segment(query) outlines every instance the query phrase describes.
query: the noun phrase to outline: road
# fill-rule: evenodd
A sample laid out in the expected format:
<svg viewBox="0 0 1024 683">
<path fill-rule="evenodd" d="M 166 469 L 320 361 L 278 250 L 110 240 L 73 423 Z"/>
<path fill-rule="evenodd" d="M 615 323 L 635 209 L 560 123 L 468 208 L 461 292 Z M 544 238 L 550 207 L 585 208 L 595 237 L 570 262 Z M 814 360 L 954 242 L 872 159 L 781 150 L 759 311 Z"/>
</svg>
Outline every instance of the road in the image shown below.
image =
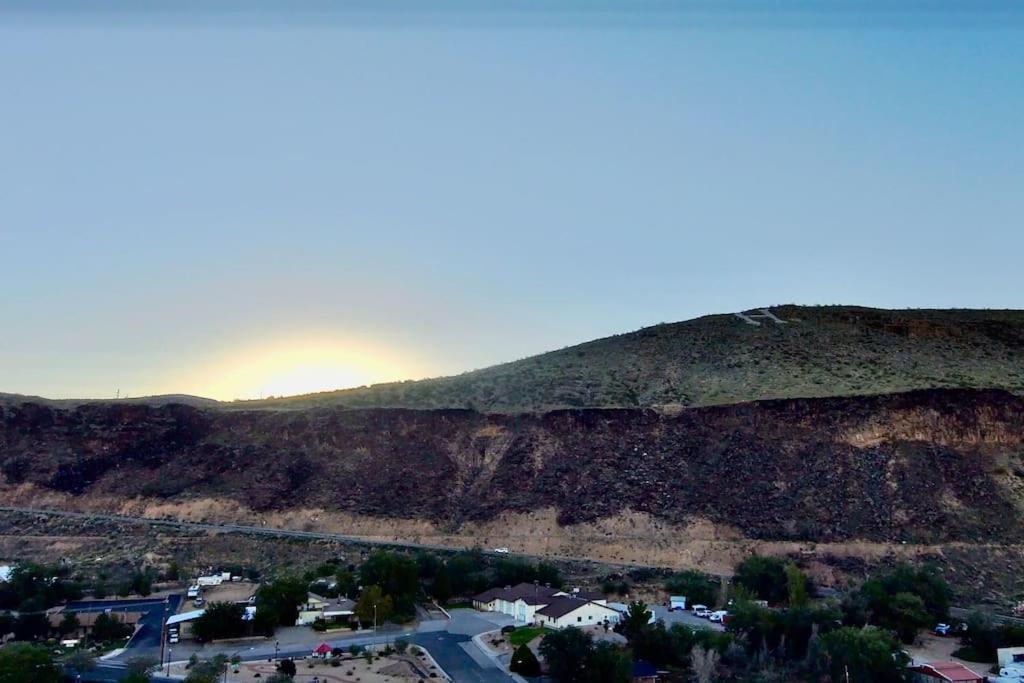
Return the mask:
<svg viewBox="0 0 1024 683">
<path fill-rule="evenodd" d="M 0 506 L 0 512 L 7 512 L 104 521 L 118 523 L 157 526 L 188 530 L 212 531 L 284 538 L 336 541 L 390 548 L 406 548 L 447 552 L 458 551 L 458 547 L 403 541 L 388 541 L 369 538 L 362 536 L 320 532 L 315 532 L 228 523 L 210 523 L 148 518 L 135 516 L 83 512 L 38 508 L 7 506 Z M 561 555 L 551 555 L 547 558 L 574 561 L 595 562 L 603 566 L 633 568 L 647 566 L 637 563 L 619 563 L 602 560 L 598 561 L 585 557 Z M 503 557 L 514 557 L 533 559 L 539 556 L 512 552 L 498 553 L 492 550 L 483 550 L 485 554 Z"/>
<path fill-rule="evenodd" d="M 230 656 L 236 654 L 244 661 L 268 660 L 274 657 L 299 659 L 310 656 L 313 648 L 321 642 L 345 649 L 352 645 L 385 645 L 400 637 L 425 648 L 444 670 L 459 683 L 509 683 L 513 680 L 471 642 L 472 636 L 499 628 L 514 621 L 506 615 L 459 609 L 452 611 L 452 619 L 419 621 L 415 629 L 395 628 L 375 634 L 361 634 L 342 637 L 335 635 L 320 636 L 306 628 L 295 628 L 296 635 L 303 635 L 306 642 L 301 644 L 290 638 L 290 629 L 284 629 L 278 639 L 266 639 L 199 645 L 184 642 L 173 646 L 170 654 L 172 661 L 183 661 L 194 653 L 205 659 L 220 654 Z M 82 676 L 82 680 L 109 683 L 120 680 L 126 673 L 125 666 L 126 661 L 140 654 L 152 654 L 139 646 L 130 646 L 115 658 L 101 661 L 94 670 Z M 162 617 L 162 611 L 153 610 L 156 616 Z M 153 681 L 165 681 L 163 677 L 155 677 Z"/>
</svg>

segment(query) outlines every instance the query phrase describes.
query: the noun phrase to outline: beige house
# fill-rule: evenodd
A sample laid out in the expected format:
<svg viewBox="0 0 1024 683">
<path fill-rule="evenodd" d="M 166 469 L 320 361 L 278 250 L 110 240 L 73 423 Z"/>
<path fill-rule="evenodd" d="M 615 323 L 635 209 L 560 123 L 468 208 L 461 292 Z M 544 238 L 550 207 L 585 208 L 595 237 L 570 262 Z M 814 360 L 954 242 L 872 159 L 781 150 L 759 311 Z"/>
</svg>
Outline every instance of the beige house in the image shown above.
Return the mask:
<svg viewBox="0 0 1024 683">
<path fill-rule="evenodd" d="M 333 598 L 328 598 L 312 593 L 308 593 L 306 602 L 300 606 L 298 618 L 295 623 L 296 626 L 312 625 L 318 618 L 327 621 L 346 621 L 354 615 L 355 602 L 345 597 Z"/>
<path fill-rule="evenodd" d="M 494 611 L 512 616 L 518 622 L 541 625 L 553 628 L 560 628 L 570 625 L 600 624 L 606 620 L 615 624 L 621 617 L 619 612 L 607 606 L 607 601 L 602 594 L 585 592 L 575 588 L 570 592 L 530 583 L 522 583 L 511 587 L 491 589 L 474 597 L 473 606 L 482 611 Z"/>
</svg>

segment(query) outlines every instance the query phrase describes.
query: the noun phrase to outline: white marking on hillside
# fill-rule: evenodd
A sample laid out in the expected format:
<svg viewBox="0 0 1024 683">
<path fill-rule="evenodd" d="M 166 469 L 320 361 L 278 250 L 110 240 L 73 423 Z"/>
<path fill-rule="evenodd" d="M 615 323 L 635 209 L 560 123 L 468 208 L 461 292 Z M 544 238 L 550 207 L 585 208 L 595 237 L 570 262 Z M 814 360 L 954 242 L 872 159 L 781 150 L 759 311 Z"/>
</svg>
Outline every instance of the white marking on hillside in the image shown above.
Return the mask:
<svg viewBox="0 0 1024 683">
<path fill-rule="evenodd" d="M 762 320 L 773 322 L 776 324 L 785 324 L 788 322 L 779 318 L 766 308 L 761 308 L 759 313 L 749 313 L 737 312 L 732 314 L 745 322 L 754 326 L 761 326 Z"/>
</svg>

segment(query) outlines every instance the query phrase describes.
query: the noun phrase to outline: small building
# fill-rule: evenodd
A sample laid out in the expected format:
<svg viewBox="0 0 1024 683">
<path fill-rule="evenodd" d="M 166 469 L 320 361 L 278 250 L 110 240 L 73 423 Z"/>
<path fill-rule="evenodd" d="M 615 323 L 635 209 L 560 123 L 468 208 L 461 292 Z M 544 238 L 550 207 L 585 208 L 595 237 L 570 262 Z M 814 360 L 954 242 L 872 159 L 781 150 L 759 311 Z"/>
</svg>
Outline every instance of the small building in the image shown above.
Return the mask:
<svg viewBox="0 0 1024 683">
<path fill-rule="evenodd" d="M 179 637 L 184 638 L 190 636 L 190 622 L 194 621 L 200 617 L 205 613 L 206 609 L 198 609 L 173 615 L 166 620 L 165 625 L 168 630 L 175 630 L 179 631 Z"/>
<path fill-rule="evenodd" d="M 977 673 L 958 662 L 945 661 L 936 662 L 910 667 L 910 680 L 916 683 L 985 683 L 985 676 Z"/>
<path fill-rule="evenodd" d="M 686 611 L 686 606 L 687 600 L 686 596 L 670 596 L 669 601 L 669 610 L 679 610 Z"/>
</svg>

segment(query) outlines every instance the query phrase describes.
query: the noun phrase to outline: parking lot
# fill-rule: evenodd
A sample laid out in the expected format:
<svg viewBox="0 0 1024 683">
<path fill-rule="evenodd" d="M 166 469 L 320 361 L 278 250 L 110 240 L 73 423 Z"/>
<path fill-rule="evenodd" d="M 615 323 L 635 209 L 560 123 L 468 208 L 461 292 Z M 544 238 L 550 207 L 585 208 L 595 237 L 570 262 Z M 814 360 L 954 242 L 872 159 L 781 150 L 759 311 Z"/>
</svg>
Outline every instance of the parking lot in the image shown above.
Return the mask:
<svg viewBox="0 0 1024 683">
<path fill-rule="evenodd" d="M 724 626 L 720 623 L 712 622 L 705 618 L 696 617 L 689 611 L 669 611 L 667 607 L 659 605 L 651 608 L 654 613 L 656 618 L 664 621 L 667 626 L 678 623 L 697 628 L 701 628 L 719 631 L 724 631 Z"/>
</svg>

